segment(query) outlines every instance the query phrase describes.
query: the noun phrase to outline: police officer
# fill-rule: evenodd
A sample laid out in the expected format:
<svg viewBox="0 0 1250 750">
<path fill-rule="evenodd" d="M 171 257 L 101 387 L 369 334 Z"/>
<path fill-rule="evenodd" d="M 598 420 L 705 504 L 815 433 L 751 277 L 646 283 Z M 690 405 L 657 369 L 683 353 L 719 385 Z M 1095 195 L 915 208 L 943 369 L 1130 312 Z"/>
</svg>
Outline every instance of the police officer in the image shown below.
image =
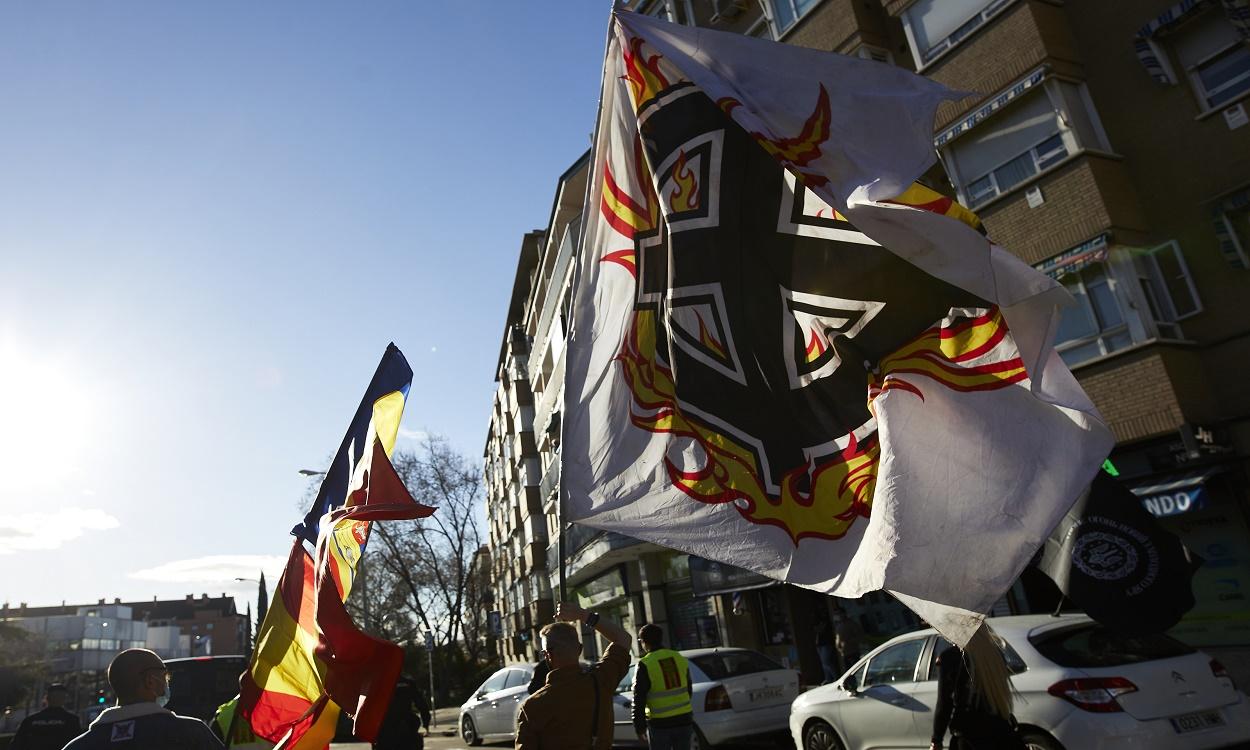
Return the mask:
<svg viewBox="0 0 1250 750">
<path fill-rule="evenodd" d="M 72 739 L 82 732 L 79 718 L 63 708 L 68 696 L 66 687 L 58 682 L 48 686 L 45 696 L 46 708 L 25 718 L 21 723 L 9 746 L 14 750 L 60 750 Z"/>
<path fill-rule="evenodd" d="M 689 750 L 694 729 L 691 700 L 692 689 L 688 660 L 677 651 L 663 647 L 663 631 L 658 625 L 648 624 L 639 629 L 638 636 L 643 654 L 636 670 L 633 691 L 633 724 L 640 740 L 648 743 L 651 750 Z"/>
</svg>

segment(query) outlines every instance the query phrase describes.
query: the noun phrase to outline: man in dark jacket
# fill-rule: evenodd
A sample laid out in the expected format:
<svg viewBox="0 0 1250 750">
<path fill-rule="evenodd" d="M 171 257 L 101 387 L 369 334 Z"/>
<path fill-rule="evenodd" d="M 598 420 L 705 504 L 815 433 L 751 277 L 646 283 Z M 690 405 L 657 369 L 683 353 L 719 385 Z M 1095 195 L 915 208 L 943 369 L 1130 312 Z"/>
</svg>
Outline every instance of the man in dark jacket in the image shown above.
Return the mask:
<svg viewBox="0 0 1250 750">
<path fill-rule="evenodd" d="M 428 729 L 430 722 L 430 706 L 411 678 L 402 675 L 396 686 L 373 747 L 377 750 L 419 750 L 424 746 L 420 731 L 423 724 Z"/>
<path fill-rule="evenodd" d="M 81 724 L 78 717 L 63 708 L 67 695 L 67 689 L 60 683 L 54 683 L 48 686 L 45 696 L 46 708 L 25 718 L 21 723 L 10 744 L 11 750 L 61 750 L 67 743 L 81 732 Z"/>
<path fill-rule="evenodd" d="M 85 732 L 65 746 L 65 750 L 219 750 L 224 747 L 203 722 L 195 718 L 179 716 L 161 706 L 167 696 L 169 672 L 157 653 L 144 649 L 127 649 L 114 658 L 108 669 L 108 680 L 117 698 L 117 705 L 102 712 Z"/>
</svg>

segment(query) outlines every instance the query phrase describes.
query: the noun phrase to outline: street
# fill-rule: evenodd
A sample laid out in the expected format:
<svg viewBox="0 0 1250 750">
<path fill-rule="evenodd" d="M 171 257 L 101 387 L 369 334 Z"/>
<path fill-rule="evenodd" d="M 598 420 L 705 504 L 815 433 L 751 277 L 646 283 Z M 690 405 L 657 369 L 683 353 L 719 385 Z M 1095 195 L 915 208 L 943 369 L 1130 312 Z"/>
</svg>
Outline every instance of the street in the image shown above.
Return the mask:
<svg viewBox="0 0 1250 750">
<path fill-rule="evenodd" d="M 454 731 L 455 724 L 458 714 L 458 708 L 439 708 L 436 713 L 436 723 L 430 734 L 425 737 L 424 750 L 469 750 L 463 741 Z M 785 737 L 779 735 L 774 739 L 761 739 L 753 742 L 731 743 L 717 746 L 717 750 L 793 750 L 793 744 Z M 332 743 L 329 747 L 343 750 L 368 750 L 370 743 Z M 480 747 L 484 749 L 491 748 L 507 748 L 513 745 L 509 742 L 483 743 Z"/>
</svg>

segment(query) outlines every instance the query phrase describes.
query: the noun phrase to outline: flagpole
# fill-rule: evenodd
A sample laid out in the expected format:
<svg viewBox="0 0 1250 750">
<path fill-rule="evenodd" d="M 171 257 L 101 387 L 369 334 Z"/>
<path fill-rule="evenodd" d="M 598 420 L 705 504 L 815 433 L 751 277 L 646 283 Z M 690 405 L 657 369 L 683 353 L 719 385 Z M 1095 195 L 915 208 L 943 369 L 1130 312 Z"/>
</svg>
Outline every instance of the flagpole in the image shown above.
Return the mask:
<svg viewBox="0 0 1250 750">
<path fill-rule="evenodd" d="M 603 79 L 607 69 L 615 12 L 624 5 L 623 0 L 610 0 L 609 22 L 605 36 L 604 57 L 601 76 L 601 85 L 597 103 L 595 123 L 591 136 L 591 147 L 588 167 L 589 173 L 583 200 L 583 215 L 585 217 L 595 183 L 594 177 L 597 154 L 598 137 L 602 116 L 602 108 L 604 97 L 604 88 Z M 567 575 L 566 528 L 564 512 L 564 492 L 560 486 L 557 504 L 559 572 L 558 577 L 559 601 L 567 601 Z M 580 254 L 590 222 L 582 220 L 580 234 L 574 257 Z M 572 284 L 574 293 L 572 298 L 576 299 L 576 290 L 580 283 L 580 263 L 575 263 Z M 562 399 L 567 396 L 567 392 L 562 391 Z"/>
</svg>

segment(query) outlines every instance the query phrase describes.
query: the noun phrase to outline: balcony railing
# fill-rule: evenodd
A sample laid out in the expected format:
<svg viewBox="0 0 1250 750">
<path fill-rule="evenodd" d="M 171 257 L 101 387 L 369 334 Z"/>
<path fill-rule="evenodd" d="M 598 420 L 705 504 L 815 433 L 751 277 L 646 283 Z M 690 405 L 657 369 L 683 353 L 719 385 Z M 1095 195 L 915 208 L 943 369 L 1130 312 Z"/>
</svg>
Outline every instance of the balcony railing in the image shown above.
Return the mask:
<svg viewBox="0 0 1250 750">
<path fill-rule="evenodd" d="M 560 473 L 560 463 L 558 455 L 548 467 L 544 473 L 539 484 L 539 494 L 541 501 L 545 504 L 552 495 L 559 491 Z"/>
</svg>

